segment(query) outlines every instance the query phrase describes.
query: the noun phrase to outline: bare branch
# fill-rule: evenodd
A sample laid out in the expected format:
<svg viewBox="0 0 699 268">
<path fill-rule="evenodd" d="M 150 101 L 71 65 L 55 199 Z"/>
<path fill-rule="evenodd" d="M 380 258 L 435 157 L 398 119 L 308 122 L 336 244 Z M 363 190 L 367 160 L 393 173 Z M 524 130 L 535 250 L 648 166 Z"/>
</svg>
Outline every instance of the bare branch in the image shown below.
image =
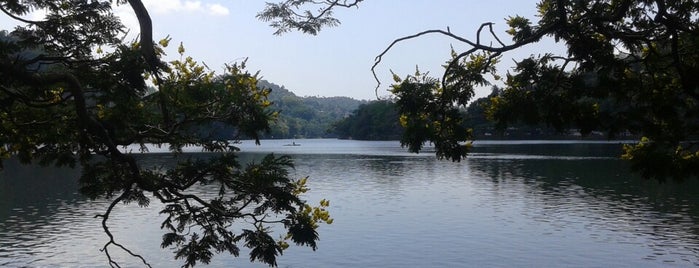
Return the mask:
<svg viewBox="0 0 699 268">
<path fill-rule="evenodd" d="M 121 249 L 126 252 L 132 256 L 137 258 L 141 260 L 147 267 L 153 267 L 142 256 L 133 252 L 121 244 L 116 242 L 113 235 L 107 226 L 107 222 L 111 213 L 116 205 L 122 201 L 129 194 L 129 190 L 125 190 L 121 195 L 112 201 L 104 214 L 98 215 L 96 217 L 102 217 L 102 226 L 104 231 L 107 235 L 109 237 L 109 241 L 104 245 L 101 251 L 105 252 L 109 263 L 111 267 L 121 267 L 111 256 L 108 249 L 111 244 Z"/>
<path fill-rule="evenodd" d="M 489 23 L 489 31 L 494 39 L 503 47 L 506 46 L 500 39 L 496 33 L 494 32 L 493 27 L 492 28 L 493 23 Z"/>
<path fill-rule="evenodd" d="M 445 31 L 443 30 L 427 30 L 419 33 L 403 37 L 396 39 L 385 49 L 379 55 L 375 57 L 375 62 L 371 68 L 372 73 L 377 83 L 375 90 L 376 95 L 378 96 L 378 90 L 381 84 L 380 80 L 377 75 L 375 69 L 382 60 L 383 56 L 389 52 L 394 46 L 400 42 L 416 38 L 421 36 L 435 33 L 445 35 L 475 47 L 479 45 L 468 40 L 460 37 L 451 33 L 450 30 Z"/>
<path fill-rule="evenodd" d="M 364 0 L 355 0 L 348 4 L 348 0 L 344 0 L 343 3 L 340 3 L 340 0 L 336 0 L 334 1 L 324 1 L 328 4 L 327 7 L 321 10 L 318 15 L 314 16 L 312 15 L 308 17 L 308 21 L 315 20 L 322 17 L 328 13 L 336 6 L 348 8 L 353 7 L 358 7 L 358 4 Z"/>
<path fill-rule="evenodd" d="M 377 83 L 375 90 L 375 92 L 378 96 L 378 90 L 381 85 L 381 82 L 376 73 L 376 67 L 381 63 L 382 59 L 397 43 L 416 38 L 430 34 L 438 34 L 446 36 L 473 47 L 473 48 L 461 54 L 459 58 L 461 58 L 478 50 L 500 54 L 537 41 L 542 37 L 550 33 L 558 24 L 554 23 L 533 33 L 532 35 L 519 41 L 509 45 L 505 45 L 492 30 L 492 23 L 488 22 L 482 24 L 477 31 L 476 43 L 475 42 L 452 33 L 448 27 L 446 31 L 437 29 L 423 31 L 412 35 L 402 37 L 394 40 L 375 58 L 375 62 L 371 68 L 372 73 Z M 486 26 L 489 27 L 489 31 L 501 46 L 500 47 L 496 47 L 489 45 L 484 45 L 480 43 L 481 30 Z"/>
</svg>

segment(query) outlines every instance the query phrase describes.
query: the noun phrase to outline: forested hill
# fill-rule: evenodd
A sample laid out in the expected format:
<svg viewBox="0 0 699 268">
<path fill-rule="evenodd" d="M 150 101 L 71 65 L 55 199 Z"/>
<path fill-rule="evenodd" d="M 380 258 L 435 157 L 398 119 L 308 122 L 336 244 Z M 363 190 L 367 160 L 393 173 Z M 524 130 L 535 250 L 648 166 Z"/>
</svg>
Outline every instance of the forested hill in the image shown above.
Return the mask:
<svg viewBox="0 0 699 268">
<path fill-rule="evenodd" d="M 341 120 L 349 115 L 361 105 L 367 103 L 367 101 L 354 99 L 347 97 L 299 97 L 284 87 L 265 80 L 260 80 L 257 86 L 272 89 L 269 98 L 272 103 L 271 109 L 280 112 L 277 122 L 272 123 L 272 128 L 270 134 L 264 134 L 264 138 L 311 138 L 334 137 L 333 134 L 329 134 L 328 131 L 334 123 Z"/>
</svg>

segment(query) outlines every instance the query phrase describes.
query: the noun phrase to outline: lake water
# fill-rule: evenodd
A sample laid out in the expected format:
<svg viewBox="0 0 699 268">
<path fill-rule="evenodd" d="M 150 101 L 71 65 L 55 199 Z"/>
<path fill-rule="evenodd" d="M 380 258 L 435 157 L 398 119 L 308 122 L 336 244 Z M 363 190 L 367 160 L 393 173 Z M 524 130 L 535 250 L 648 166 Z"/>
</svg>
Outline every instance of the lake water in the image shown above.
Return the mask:
<svg viewBox="0 0 699 268">
<path fill-rule="evenodd" d="M 297 164 L 292 174 L 298 177 L 309 176 L 310 193 L 305 198 L 314 203 L 323 198 L 330 199 L 333 224 L 321 226 L 319 248 L 314 252 L 309 248 L 292 246 L 278 261 L 280 267 L 691 267 L 699 265 L 699 184 L 694 180 L 682 183 L 645 181 L 630 173 L 625 162 L 615 159 L 620 153 L 619 143 L 584 143 L 564 141 L 478 142 L 468 159 L 459 163 L 435 160 L 433 153 L 409 154 L 395 142 L 342 141 L 336 140 L 262 141 L 262 147 L 245 140 L 241 146 L 243 159 L 258 159 L 268 152 L 291 155 Z M 76 170 L 20 166 L 9 160 L 0 175 L 0 267 L 108 267 L 104 254 L 98 250 L 108 241 L 94 215 L 105 211 L 108 201 L 89 201 L 77 194 Z M 166 249 L 160 249 L 160 238 L 158 206 L 143 208 L 129 205 L 117 207 L 110 222 L 118 241 L 143 255 L 156 267 L 177 267 L 182 264 Z M 238 259 L 224 254 L 214 257 L 211 267 L 267 267 L 249 263 L 243 252 Z M 143 155 L 143 162 L 155 165 L 166 164 L 170 158 L 162 154 Z M 125 267 L 138 267 L 140 262 L 122 255 L 117 255 Z M 293 141 L 301 146 L 283 146 Z"/>
</svg>

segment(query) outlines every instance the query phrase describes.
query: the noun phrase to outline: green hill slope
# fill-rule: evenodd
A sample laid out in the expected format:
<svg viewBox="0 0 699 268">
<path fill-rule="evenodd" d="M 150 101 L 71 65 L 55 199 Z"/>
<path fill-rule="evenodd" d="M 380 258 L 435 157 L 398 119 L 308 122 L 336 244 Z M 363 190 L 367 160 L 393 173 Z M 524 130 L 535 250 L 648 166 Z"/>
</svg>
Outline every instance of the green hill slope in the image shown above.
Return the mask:
<svg viewBox="0 0 699 268">
<path fill-rule="evenodd" d="M 270 109 L 281 112 L 277 121 L 273 123 L 270 133 L 263 136 L 266 138 L 278 139 L 287 138 L 318 138 L 337 137 L 333 134 L 328 132 L 334 123 L 348 116 L 362 104 L 368 103 L 367 101 L 354 99 L 347 97 L 299 97 L 284 87 L 261 79 L 257 86 L 272 89 L 269 98 L 272 103 Z"/>
</svg>

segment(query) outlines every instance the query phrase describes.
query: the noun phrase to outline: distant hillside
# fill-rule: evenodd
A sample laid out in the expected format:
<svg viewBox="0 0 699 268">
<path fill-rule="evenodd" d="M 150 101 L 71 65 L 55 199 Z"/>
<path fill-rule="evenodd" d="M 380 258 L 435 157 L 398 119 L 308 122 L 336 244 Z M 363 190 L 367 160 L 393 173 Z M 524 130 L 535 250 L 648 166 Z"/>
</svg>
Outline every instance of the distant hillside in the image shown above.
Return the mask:
<svg viewBox="0 0 699 268">
<path fill-rule="evenodd" d="M 327 132 L 335 122 L 339 121 L 348 116 L 362 104 L 368 103 L 367 101 L 357 100 L 347 97 L 299 97 L 284 87 L 264 80 L 258 81 L 258 86 L 271 89 L 269 98 L 273 103 L 270 109 L 281 112 L 277 121 L 272 124 L 272 128 L 270 134 L 265 134 L 265 138 L 311 138 L 334 137 L 334 135 Z"/>
</svg>

